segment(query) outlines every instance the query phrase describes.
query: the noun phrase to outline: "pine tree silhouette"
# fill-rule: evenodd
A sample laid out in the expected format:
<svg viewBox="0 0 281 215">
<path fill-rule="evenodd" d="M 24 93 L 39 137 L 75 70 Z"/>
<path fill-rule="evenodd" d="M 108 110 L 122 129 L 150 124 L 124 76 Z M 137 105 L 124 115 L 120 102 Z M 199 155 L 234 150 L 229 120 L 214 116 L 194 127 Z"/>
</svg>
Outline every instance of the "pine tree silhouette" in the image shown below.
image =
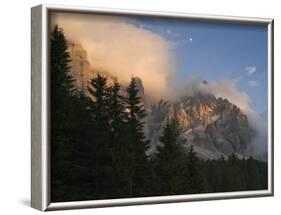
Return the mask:
<svg viewBox="0 0 281 215">
<path fill-rule="evenodd" d="M 156 181 L 158 182 L 153 186 L 157 188 L 156 194 L 161 195 L 171 195 L 180 194 L 185 192 L 184 182 L 183 178 L 185 169 L 184 165 L 185 157 L 183 146 L 182 147 L 178 125 L 178 121 L 174 118 L 168 121 L 164 127 L 161 135 L 159 138 L 161 145 L 158 145 L 156 149 L 158 151 L 157 155 L 155 159 L 155 171 L 157 175 Z"/>
<path fill-rule="evenodd" d="M 70 182 L 66 177 L 71 177 L 69 169 L 72 169 L 72 163 L 71 159 L 73 151 L 73 138 L 70 134 L 75 127 L 72 122 L 73 113 L 71 108 L 74 100 L 73 95 L 74 88 L 73 81 L 69 73 L 70 71 L 69 63 L 71 59 L 67 50 L 67 42 L 62 29 L 57 26 L 56 25 L 51 33 L 50 50 L 50 60 L 51 82 L 51 155 L 51 187 L 52 185 L 51 200 L 58 201 L 62 199 L 67 195 L 66 191 L 70 186 Z"/>
<path fill-rule="evenodd" d="M 186 177 L 188 190 L 189 192 L 187 193 L 201 193 L 203 190 L 203 177 L 201 171 L 200 161 L 195 152 L 194 151 L 193 146 L 190 146 L 187 153 L 187 163 L 186 161 L 187 166 Z"/>
<path fill-rule="evenodd" d="M 129 177 L 129 192 L 131 196 L 141 196 L 145 195 L 145 185 L 148 172 L 148 164 L 147 160 L 146 151 L 148 147 L 149 141 L 145 139 L 144 130 L 144 119 L 146 115 L 141 99 L 138 94 L 138 89 L 136 83 L 136 79 L 132 78 L 130 83 L 127 89 L 127 96 L 125 100 L 126 104 L 125 107 L 128 112 L 127 123 L 128 128 L 127 135 L 128 144 L 130 160 L 129 167 L 130 176 Z"/>
</svg>

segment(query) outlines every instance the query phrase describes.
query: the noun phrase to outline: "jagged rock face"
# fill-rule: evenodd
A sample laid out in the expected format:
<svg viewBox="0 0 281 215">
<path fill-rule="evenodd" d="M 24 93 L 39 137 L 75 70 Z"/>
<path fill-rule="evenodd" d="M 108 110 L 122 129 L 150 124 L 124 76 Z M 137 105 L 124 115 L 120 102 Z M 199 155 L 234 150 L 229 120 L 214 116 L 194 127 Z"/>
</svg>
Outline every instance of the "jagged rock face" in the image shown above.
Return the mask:
<svg viewBox="0 0 281 215">
<path fill-rule="evenodd" d="M 89 62 L 88 61 L 87 57 L 87 53 L 80 45 L 72 43 L 68 43 L 68 50 L 71 60 L 70 64 L 71 70 L 70 69 L 71 75 L 75 81 L 75 87 L 80 90 L 83 91 L 85 90 L 87 86 L 89 81 L 93 76 L 93 72 L 91 71 L 91 67 Z"/>
<path fill-rule="evenodd" d="M 79 44 L 78 44 L 70 42 L 68 44 L 68 50 L 71 60 L 69 64 L 71 69 L 70 68 L 70 72 L 75 84 L 75 87 L 79 90 L 83 91 L 87 91 L 88 83 L 89 85 L 90 80 L 96 77 L 98 73 L 106 77 L 107 79 L 107 83 L 109 86 L 114 84 L 114 80 L 116 80 L 110 74 L 105 71 L 98 71 L 92 68 L 88 60 L 87 55 L 87 51 Z"/>
<path fill-rule="evenodd" d="M 153 106 L 151 111 L 148 115 L 147 120 L 147 135 L 151 140 L 151 146 L 150 153 L 154 153 L 158 140 L 159 135 L 167 120 L 173 117 L 177 118 L 179 122 L 181 137 L 186 140 L 186 146 L 193 145 L 195 150 L 200 157 L 207 159 L 216 159 L 222 156 L 227 156 L 233 153 L 246 157 L 248 145 L 253 137 L 255 132 L 250 128 L 247 117 L 239 108 L 225 99 L 220 98 L 216 98 L 212 95 L 205 95 L 198 92 L 196 95 L 182 98 L 178 101 L 173 103 L 167 102 L 161 100 L 157 105 Z"/>
<path fill-rule="evenodd" d="M 136 86 L 138 90 L 138 96 L 141 98 L 142 104 L 143 105 L 145 110 L 147 111 L 145 112 L 149 112 L 151 110 L 150 107 L 151 107 L 150 103 L 147 99 L 145 95 L 145 91 L 142 80 L 140 78 L 136 77 L 134 77 L 136 82 Z"/>
<path fill-rule="evenodd" d="M 138 96 L 142 98 L 144 98 L 145 97 L 143 84 L 141 79 L 137 77 L 133 78 L 135 79 L 135 81 L 138 91 Z"/>
</svg>

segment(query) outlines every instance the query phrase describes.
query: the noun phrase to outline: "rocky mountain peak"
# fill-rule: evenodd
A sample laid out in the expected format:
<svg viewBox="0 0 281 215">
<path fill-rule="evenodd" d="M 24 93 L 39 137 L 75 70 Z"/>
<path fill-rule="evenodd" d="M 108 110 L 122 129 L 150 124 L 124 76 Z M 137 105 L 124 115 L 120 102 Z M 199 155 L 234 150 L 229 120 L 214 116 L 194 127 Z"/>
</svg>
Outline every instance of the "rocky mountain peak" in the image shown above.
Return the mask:
<svg viewBox="0 0 281 215">
<path fill-rule="evenodd" d="M 68 51 L 71 59 L 70 66 L 71 70 L 70 68 L 71 75 L 75 81 L 75 87 L 80 90 L 85 90 L 88 84 L 88 81 L 92 78 L 93 72 L 92 72 L 90 64 L 87 58 L 87 53 L 83 48 L 81 45 L 70 42 L 69 41 L 68 47 Z"/>
<path fill-rule="evenodd" d="M 143 83 L 141 79 L 138 77 L 134 77 L 135 82 L 138 90 L 138 96 L 144 99 L 145 96 Z"/>
<path fill-rule="evenodd" d="M 160 100 L 159 103 L 152 107 L 152 111 L 148 115 L 147 119 L 148 129 L 148 136 L 152 141 L 150 153 L 153 153 L 158 142 L 158 138 L 161 131 L 167 120 L 173 117 L 177 118 L 179 125 L 182 139 L 185 139 L 186 145 L 193 145 L 195 150 L 200 157 L 207 159 L 216 159 L 222 156 L 227 156 L 233 153 L 239 154 L 246 157 L 248 145 L 253 137 L 254 135 L 254 131 L 249 125 L 247 116 L 235 105 L 231 103 L 226 99 L 218 98 L 211 94 L 205 94 L 198 92 L 192 96 L 182 97 L 177 101 L 172 103 L 167 101 Z"/>
</svg>

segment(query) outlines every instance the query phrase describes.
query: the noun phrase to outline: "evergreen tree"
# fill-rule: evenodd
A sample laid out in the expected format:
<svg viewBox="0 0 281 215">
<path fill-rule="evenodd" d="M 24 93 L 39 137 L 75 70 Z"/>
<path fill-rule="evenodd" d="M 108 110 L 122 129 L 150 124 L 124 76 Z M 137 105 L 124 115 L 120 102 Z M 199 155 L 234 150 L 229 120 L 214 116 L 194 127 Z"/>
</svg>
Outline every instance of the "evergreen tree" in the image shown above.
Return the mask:
<svg viewBox="0 0 281 215">
<path fill-rule="evenodd" d="M 179 135 L 180 135 L 178 127 L 178 122 L 177 120 L 173 118 L 173 119 L 168 121 L 163 129 L 162 135 L 159 138 L 160 143 L 162 143 L 162 146 L 157 145 L 158 156 L 157 154 L 158 159 L 169 161 L 173 160 L 178 157 L 183 155 L 183 149 L 181 145 L 179 143 Z"/>
<path fill-rule="evenodd" d="M 71 132 L 70 134 L 73 138 L 72 143 L 73 147 L 72 158 L 72 163 L 73 168 L 69 170 L 71 173 L 71 177 L 68 178 L 72 185 L 69 189 L 68 192 L 67 200 L 83 200 L 92 199 L 92 195 L 93 196 L 97 194 L 91 190 L 91 185 L 95 180 L 95 175 L 92 174 L 93 170 L 91 164 L 92 164 L 93 156 L 91 150 L 93 143 L 92 136 L 93 138 L 92 124 L 90 112 L 88 106 L 90 101 L 88 97 L 82 92 L 77 92 L 77 94 L 74 105 L 72 106 L 73 120 L 73 124 L 77 125 Z"/>
<path fill-rule="evenodd" d="M 107 78 L 99 74 L 96 75 L 98 76 L 92 79 L 88 88 L 88 92 L 90 93 L 90 97 L 92 98 L 92 102 L 89 105 L 89 106 L 91 110 L 93 121 L 95 121 L 99 126 L 99 127 L 95 129 L 99 129 L 102 133 L 105 132 L 105 128 L 108 129 L 108 100 L 108 95 Z"/>
<path fill-rule="evenodd" d="M 71 178 L 70 170 L 72 167 L 71 159 L 73 151 L 73 137 L 71 134 L 75 127 L 73 123 L 73 116 L 71 107 L 73 106 L 74 99 L 73 94 L 74 88 L 73 81 L 70 75 L 70 69 L 69 65 L 70 59 L 68 51 L 67 42 L 62 29 L 57 26 L 56 25 L 51 33 L 50 50 L 50 60 L 51 82 L 51 182 L 52 190 L 51 195 L 52 201 L 58 201 L 63 199 L 67 195 L 67 191 L 70 186 L 70 182 L 67 177 Z"/>
<path fill-rule="evenodd" d="M 225 187 L 230 191 L 239 191 L 244 189 L 245 185 L 245 181 L 243 177 L 243 173 L 240 165 L 241 161 L 234 152 L 228 158 L 228 163 L 227 161 L 225 170 L 224 174 L 225 182 Z"/>
<path fill-rule="evenodd" d="M 96 75 L 98 76 L 92 79 L 88 88 L 88 91 L 90 95 L 89 110 L 91 116 L 92 142 L 90 149 L 92 156 L 92 169 L 94 176 L 94 184 L 92 188 L 93 192 L 99 198 L 110 198 L 112 189 L 111 185 L 112 167 L 112 160 L 111 151 L 112 149 L 110 137 L 109 114 L 109 99 L 107 82 L 107 78 L 99 74 Z"/>
<path fill-rule="evenodd" d="M 187 160 L 186 164 L 187 168 L 186 175 L 186 180 L 188 189 L 188 193 L 201 193 L 203 190 L 203 179 L 201 171 L 202 170 L 199 158 L 197 157 L 195 152 L 194 151 L 193 146 L 190 146 L 187 153 Z"/>
<path fill-rule="evenodd" d="M 108 88 L 109 114 L 110 137 L 112 152 L 111 150 L 112 160 L 112 185 L 111 183 L 112 189 L 112 198 L 129 197 L 128 180 L 130 174 L 129 171 L 129 162 L 130 164 L 129 149 L 127 139 L 127 123 L 126 125 L 127 114 L 125 111 L 125 104 L 124 97 L 120 95 L 120 85 L 115 78 L 113 86 Z"/>
<path fill-rule="evenodd" d="M 144 133 L 144 125 L 145 111 L 141 99 L 138 94 L 138 89 L 136 83 L 136 79 L 132 78 L 130 83 L 127 89 L 127 97 L 125 100 L 126 104 L 125 107 L 128 112 L 127 123 L 127 141 L 129 152 L 130 161 L 129 164 L 129 169 L 130 175 L 128 179 L 128 183 L 130 196 L 142 196 L 146 195 L 145 190 L 148 174 L 148 163 L 146 153 L 147 148 L 149 143 L 146 139 Z"/>
<path fill-rule="evenodd" d="M 158 153 L 155 159 L 155 166 L 154 171 L 156 172 L 157 176 L 155 180 L 154 190 L 156 195 L 167 195 L 184 194 L 186 190 L 184 186 L 184 173 L 186 169 L 184 165 L 185 157 L 183 146 L 181 145 L 181 141 L 179 137 L 178 121 L 175 119 L 170 119 L 166 124 L 159 139 L 161 145 L 158 145 L 157 148 Z"/>
<path fill-rule="evenodd" d="M 69 112 L 69 108 L 67 105 L 71 105 L 72 100 L 72 96 L 74 89 L 74 85 L 73 80 L 70 74 L 70 68 L 69 64 L 71 60 L 69 54 L 68 50 L 67 41 L 64 35 L 63 30 L 56 25 L 53 30 L 51 34 L 50 53 L 50 60 L 51 82 L 51 107 L 53 107 L 51 115 L 51 120 L 53 124 L 52 126 L 56 128 L 63 128 L 67 127 L 70 121 L 66 112 Z"/>
<path fill-rule="evenodd" d="M 259 175 L 258 166 L 255 161 L 251 156 L 247 161 L 246 168 L 246 169 L 248 173 L 247 181 L 248 183 L 248 189 L 251 190 L 255 190 L 259 186 L 259 182 L 260 178 Z"/>
<path fill-rule="evenodd" d="M 109 124 L 111 133 L 111 137 L 115 139 L 115 140 L 119 140 L 123 134 L 124 130 L 125 120 L 126 122 L 125 104 L 124 97 L 120 95 L 120 87 L 121 87 L 116 78 L 114 81 L 114 85 L 108 88 L 108 92 L 109 120 Z"/>
</svg>

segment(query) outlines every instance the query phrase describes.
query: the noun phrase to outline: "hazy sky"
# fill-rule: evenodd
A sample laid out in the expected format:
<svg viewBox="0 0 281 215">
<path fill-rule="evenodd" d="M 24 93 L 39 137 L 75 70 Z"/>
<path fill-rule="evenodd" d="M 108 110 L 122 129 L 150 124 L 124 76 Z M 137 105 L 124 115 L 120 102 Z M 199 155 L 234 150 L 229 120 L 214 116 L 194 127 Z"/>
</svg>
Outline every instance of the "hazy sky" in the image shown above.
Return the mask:
<svg viewBox="0 0 281 215">
<path fill-rule="evenodd" d="M 267 25 L 252 25 L 232 24 L 197 22 L 193 21 L 150 18 L 138 18 L 131 21 L 136 25 L 154 32 L 161 35 L 169 41 L 173 41 L 176 45 L 174 50 L 176 57 L 176 70 L 178 81 L 184 80 L 194 76 L 207 81 L 214 81 L 233 80 L 239 91 L 244 92 L 250 97 L 252 107 L 255 111 L 260 112 L 267 111 L 267 92 L 268 83 L 267 72 L 268 68 L 267 51 Z"/>
<path fill-rule="evenodd" d="M 247 25 L 237 24 L 207 23 L 174 19 L 163 19 L 152 17 L 121 17 L 64 13 L 54 13 L 51 18 L 51 25 L 57 24 L 64 29 L 67 39 L 81 44 L 87 51 L 91 66 L 97 69 L 105 70 L 115 75 L 124 83 L 128 82 L 133 75 L 142 78 L 147 96 L 157 100 L 168 95 L 172 97 L 187 88 L 182 87 L 197 81 L 201 84 L 203 79 L 208 82 L 207 89 L 216 95 L 228 98 L 237 105 L 246 110 L 253 110 L 260 113 L 267 110 L 267 25 Z"/>
</svg>

